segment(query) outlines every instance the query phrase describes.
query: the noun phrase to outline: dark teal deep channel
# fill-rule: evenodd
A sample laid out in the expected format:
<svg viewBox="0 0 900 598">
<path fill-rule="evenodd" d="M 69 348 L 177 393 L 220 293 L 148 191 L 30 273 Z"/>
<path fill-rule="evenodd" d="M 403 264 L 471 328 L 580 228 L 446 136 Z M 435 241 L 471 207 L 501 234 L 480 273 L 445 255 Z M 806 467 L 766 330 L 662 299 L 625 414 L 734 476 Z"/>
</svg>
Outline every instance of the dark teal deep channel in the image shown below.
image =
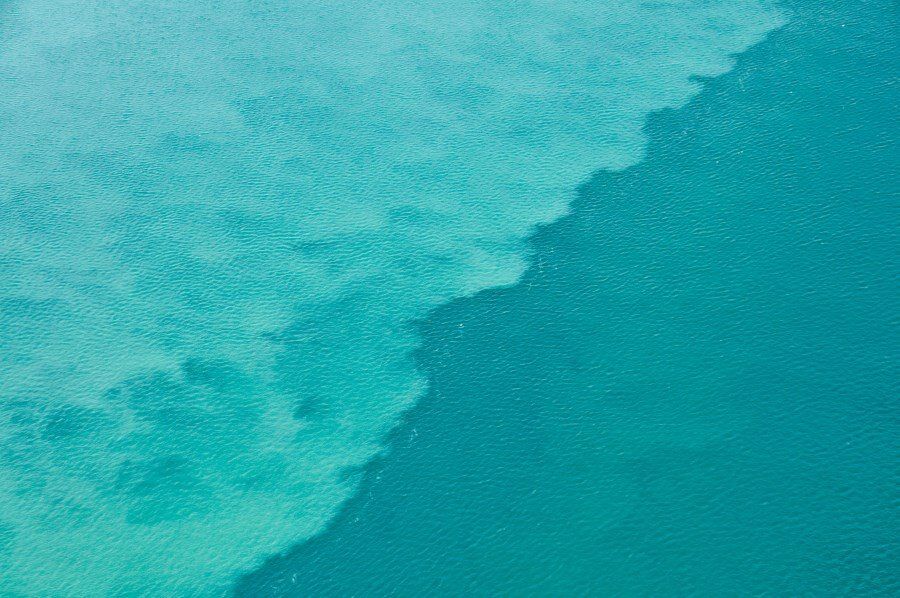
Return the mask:
<svg viewBox="0 0 900 598">
<path fill-rule="evenodd" d="M 520 284 L 449 304 L 422 324 L 421 365 L 431 378 L 431 391 L 394 436 L 390 454 L 369 469 L 364 487 L 325 533 L 241 580 L 236 593 L 248 596 L 293 595 L 625 595 L 829 595 L 897 593 L 898 416 L 897 249 L 897 10 L 890 1 L 791 3 L 792 23 L 740 59 L 736 70 L 714 81 L 685 109 L 654 115 L 648 127 L 651 143 L 646 161 L 621 173 L 600 173 L 582 189 L 572 216 L 540 230 L 534 238 L 535 265 Z"/>
</svg>

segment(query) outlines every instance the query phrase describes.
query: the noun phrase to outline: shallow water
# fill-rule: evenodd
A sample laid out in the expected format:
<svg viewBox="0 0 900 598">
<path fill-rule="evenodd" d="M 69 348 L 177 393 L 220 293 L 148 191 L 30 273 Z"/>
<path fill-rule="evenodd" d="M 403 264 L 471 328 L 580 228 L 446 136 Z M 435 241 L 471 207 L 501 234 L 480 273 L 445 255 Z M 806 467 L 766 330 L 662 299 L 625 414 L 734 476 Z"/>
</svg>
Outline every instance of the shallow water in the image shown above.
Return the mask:
<svg viewBox="0 0 900 598">
<path fill-rule="evenodd" d="M 622 169 L 642 157 L 644 117 L 653 110 L 682 104 L 701 87 L 691 77 L 720 75 L 732 66 L 732 58 L 785 20 L 768 1 L 647 2 L 321 2 L 14 0 L 0 5 L 0 410 L 0 592 L 81 595 L 119 593 L 183 594 L 221 591 L 238 572 L 318 531 L 357 486 L 361 467 L 382 449 L 385 436 L 425 387 L 409 356 L 419 340 L 408 323 L 451 299 L 518 280 L 526 263 L 525 235 L 566 212 L 576 186 L 597 168 Z"/>
<path fill-rule="evenodd" d="M 647 160 L 621 173 L 599 173 L 581 189 L 570 216 L 541 229 L 534 238 L 534 265 L 515 287 L 490 291 L 441 307 L 424 324 L 420 362 L 430 381 L 430 392 L 393 436 L 391 453 L 370 467 L 362 489 L 325 533 L 244 579 L 236 592 L 242 596 L 499 595 L 524 596 L 801 596 L 896 595 L 900 589 L 897 568 L 898 337 L 897 130 L 897 4 L 880 1 L 785 2 L 791 22 L 741 57 L 734 71 L 715 80 L 688 106 L 651 117 Z"/>
</svg>

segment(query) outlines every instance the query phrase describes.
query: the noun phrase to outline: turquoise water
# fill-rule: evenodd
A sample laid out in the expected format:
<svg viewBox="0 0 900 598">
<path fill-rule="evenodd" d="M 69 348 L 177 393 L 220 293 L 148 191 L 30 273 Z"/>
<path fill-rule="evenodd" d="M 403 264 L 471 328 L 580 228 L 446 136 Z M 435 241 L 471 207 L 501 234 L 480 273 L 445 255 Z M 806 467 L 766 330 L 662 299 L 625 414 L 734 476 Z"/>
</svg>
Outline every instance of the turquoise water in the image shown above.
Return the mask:
<svg viewBox="0 0 900 598">
<path fill-rule="evenodd" d="M 566 213 L 577 186 L 598 168 L 623 169 L 643 157 L 645 116 L 651 111 L 682 105 L 702 87 L 695 78 L 721 75 L 733 66 L 733 57 L 785 22 L 786 14 L 769 0 L 481 2 L 327 1 L 9 0 L 0 4 L 0 542 L 0 593 L 32 595 L 187 595 L 221 593 L 241 573 L 321 530 L 358 485 L 363 466 L 384 449 L 387 434 L 427 387 L 411 356 L 420 339 L 411 323 L 454 298 L 517 282 L 527 263 L 527 234 Z"/>
<path fill-rule="evenodd" d="M 237 592 L 242 596 L 493 595 L 528 596 L 799 596 L 898 595 L 898 492 L 898 251 L 897 4 L 886 0 L 858 2 L 784 1 L 791 22 L 741 57 L 734 71 L 713 81 L 686 107 L 652 116 L 646 160 L 620 173 L 600 172 L 581 188 L 571 215 L 537 232 L 532 267 L 517 286 L 482 293 L 440 308 L 420 326 L 425 340 L 418 361 L 430 380 L 430 391 L 392 437 L 392 452 L 369 468 L 364 485 L 325 533 L 244 579 Z"/>
</svg>

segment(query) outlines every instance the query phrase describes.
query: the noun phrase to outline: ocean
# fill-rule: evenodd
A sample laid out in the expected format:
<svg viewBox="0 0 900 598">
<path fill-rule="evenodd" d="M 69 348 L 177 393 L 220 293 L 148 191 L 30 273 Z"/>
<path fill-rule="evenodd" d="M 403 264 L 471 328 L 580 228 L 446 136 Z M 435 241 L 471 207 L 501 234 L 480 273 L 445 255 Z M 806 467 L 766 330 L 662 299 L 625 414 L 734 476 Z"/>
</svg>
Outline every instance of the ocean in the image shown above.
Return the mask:
<svg viewBox="0 0 900 598">
<path fill-rule="evenodd" d="M 237 596 L 765 596 L 892 596 L 898 593 L 898 357 L 897 106 L 897 7 L 890 2 L 797 2 L 781 3 L 789 23 L 740 57 L 733 71 L 712 81 L 685 107 L 653 114 L 647 127 L 647 159 L 621 172 L 599 172 L 581 187 L 570 215 L 539 230 L 532 238 L 532 266 L 517 285 L 443 305 L 420 325 L 424 340 L 417 360 L 430 381 L 429 393 L 393 434 L 390 454 L 370 465 L 363 487 L 323 534 L 270 562 L 238 585 Z"/>
<path fill-rule="evenodd" d="M 889 2 L 799 3 L 758 0 L 683 1 L 427 2 L 10 0 L 0 10 L 0 594 L 33 596 L 457 594 L 871 592 L 893 590 L 896 431 L 895 228 L 890 217 L 895 187 L 895 9 Z"/>
</svg>

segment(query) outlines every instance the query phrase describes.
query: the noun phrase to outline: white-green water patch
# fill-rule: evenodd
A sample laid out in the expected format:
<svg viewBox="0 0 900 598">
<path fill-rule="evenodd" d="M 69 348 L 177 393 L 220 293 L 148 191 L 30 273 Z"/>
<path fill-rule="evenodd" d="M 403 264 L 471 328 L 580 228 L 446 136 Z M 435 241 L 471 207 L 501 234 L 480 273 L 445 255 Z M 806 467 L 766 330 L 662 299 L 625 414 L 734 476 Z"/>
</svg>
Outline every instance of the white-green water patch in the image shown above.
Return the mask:
<svg viewBox="0 0 900 598">
<path fill-rule="evenodd" d="M 535 226 L 563 215 L 576 186 L 597 168 L 623 168 L 640 159 L 646 113 L 685 102 L 699 87 L 692 76 L 714 76 L 730 69 L 731 55 L 762 39 L 783 17 L 765 0 L 474 2 L 243 1 L 21 0 L 0 7 L 0 410 L 0 592 L 32 595 L 201 594 L 221 591 L 236 573 L 318 531 L 355 487 L 360 467 L 381 450 L 384 436 L 424 388 L 409 356 L 417 341 L 409 323 L 444 301 L 517 280 L 527 260 L 523 240 Z"/>
</svg>

